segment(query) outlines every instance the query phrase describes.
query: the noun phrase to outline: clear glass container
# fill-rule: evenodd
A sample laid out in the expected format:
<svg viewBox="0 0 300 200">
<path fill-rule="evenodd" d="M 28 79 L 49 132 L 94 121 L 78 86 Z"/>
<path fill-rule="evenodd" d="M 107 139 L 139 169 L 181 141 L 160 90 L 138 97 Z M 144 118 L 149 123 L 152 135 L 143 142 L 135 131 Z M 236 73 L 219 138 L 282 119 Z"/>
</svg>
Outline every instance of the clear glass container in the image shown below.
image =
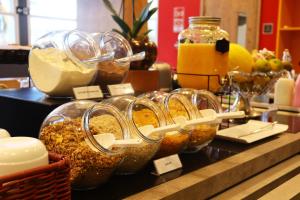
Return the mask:
<svg viewBox="0 0 300 200">
<path fill-rule="evenodd" d="M 72 96 L 72 91 L 73 87 L 87 86 L 94 81 L 97 72 L 95 63 L 91 63 L 83 62 L 83 60 L 93 58 L 101 55 L 99 47 L 95 40 L 86 33 L 75 30 L 71 31 L 61 31 L 51 32 L 43 36 L 34 43 L 29 56 L 29 72 L 35 86 L 41 91 L 52 97 L 59 97 Z"/>
<path fill-rule="evenodd" d="M 119 84 L 123 82 L 127 76 L 129 69 L 130 65 L 130 61 L 124 62 L 118 62 L 115 60 L 133 55 L 132 50 L 130 45 L 128 41 L 121 35 L 115 32 L 111 31 L 110 32 L 100 33 L 96 33 L 92 34 L 93 38 L 96 40 L 99 45 L 102 55 L 106 55 L 112 52 L 114 56 L 114 60 L 105 61 L 97 63 L 97 76 L 94 84 L 99 84 L 103 90 L 107 90 L 107 85 L 115 84 Z"/>
<path fill-rule="evenodd" d="M 127 120 L 129 124 L 130 130 L 129 139 L 137 139 L 141 142 L 137 145 L 128 146 L 125 150 L 125 158 L 118 168 L 117 171 L 118 174 L 132 174 L 143 168 L 152 158 L 155 154 L 159 148 L 162 138 L 163 140 L 164 134 L 160 133 L 147 134 L 147 128 L 157 128 L 166 126 L 167 122 L 165 117 L 161 109 L 154 103 L 148 99 L 143 98 L 139 98 L 132 96 L 121 96 L 119 97 L 114 97 L 103 101 L 104 103 L 111 104 L 117 107 L 123 113 Z"/>
<path fill-rule="evenodd" d="M 124 150 L 120 147 L 116 147 L 107 142 L 107 135 L 112 135 L 116 139 L 124 139 L 128 133 L 128 125 L 123 115 L 115 107 L 91 101 L 75 101 L 61 105 L 50 113 L 45 119 L 41 127 L 39 138 L 45 145 L 48 150 L 66 156 L 70 159 L 70 167 L 71 165 L 70 178 L 72 188 L 81 190 L 92 189 L 107 181 L 124 158 Z"/>
<path fill-rule="evenodd" d="M 177 94 L 181 94 L 187 97 L 192 104 L 200 111 L 204 109 L 212 109 L 216 111 L 218 113 L 222 113 L 222 108 L 220 103 L 217 97 L 212 93 L 208 91 L 204 90 L 198 90 L 186 88 L 181 88 L 173 91 L 172 92 L 172 93 Z M 208 145 L 213 139 L 214 138 L 219 127 L 219 122 L 210 124 L 205 124 L 197 125 L 194 130 L 192 130 L 189 142 L 186 149 L 185 148 L 185 152 L 196 152 L 200 150 L 202 148 Z M 198 118 L 203 117 L 199 111 L 198 113 Z"/>
<path fill-rule="evenodd" d="M 178 34 L 178 60 L 177 65 L 178 81 L 181 87 L 199 89 L 206 89 L 212 91 L 217 91 L 220 86 L 222 78 L 227 74 L 228 66 L 229 37 L 228 33 L 220 28 L 220 18 L 199 16 L 195 17 L 189 17 L 189 27 Z"/>
<path fill-rule="evenodd" d="M 157 91 L 147 93 L 143 95 L 155 102 L 161 107 L 165 114 L 168 120 L 168 123 L 172 124 L 176 124 L 176 117 L 183 117 L 188 120 L 196 119 L 198 114 L 197 110 L 185 96 L 180 94 L 170 94 L 165 92 Z M 193 129 L 180 129 L 179 131 L 175 132 L 166 133 L 166 135 L 163 140 L 161 144 L 160 150 L 158 152 L 156 156 L 159 157 L 173 154 L 182 152 L 187 146 L 189 142 L 190 138 L 190 134 Z"/>
</svg>

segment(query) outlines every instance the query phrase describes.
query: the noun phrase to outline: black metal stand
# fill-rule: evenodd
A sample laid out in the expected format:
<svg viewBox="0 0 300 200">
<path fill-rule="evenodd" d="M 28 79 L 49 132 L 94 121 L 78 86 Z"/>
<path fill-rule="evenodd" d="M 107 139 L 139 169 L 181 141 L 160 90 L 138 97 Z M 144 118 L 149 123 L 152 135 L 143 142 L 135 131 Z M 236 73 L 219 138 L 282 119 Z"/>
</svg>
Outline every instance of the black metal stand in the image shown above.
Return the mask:
<svg viewBox="0 0 300 200">
<path fill-rule="evenodd" d="M 211 77 L 217 77 L 218 81 L 219 84 L 222 85 L 222 83 L 220 75 L 214 75 L 200 74 L 184 73 L 176 73 L 177 75 L 181 75 L 196 76 L 203 77 L 207 77 L 207 88 L 206 88 L 209 92 L 210 90 L 210 81 Z"/>
</svg>

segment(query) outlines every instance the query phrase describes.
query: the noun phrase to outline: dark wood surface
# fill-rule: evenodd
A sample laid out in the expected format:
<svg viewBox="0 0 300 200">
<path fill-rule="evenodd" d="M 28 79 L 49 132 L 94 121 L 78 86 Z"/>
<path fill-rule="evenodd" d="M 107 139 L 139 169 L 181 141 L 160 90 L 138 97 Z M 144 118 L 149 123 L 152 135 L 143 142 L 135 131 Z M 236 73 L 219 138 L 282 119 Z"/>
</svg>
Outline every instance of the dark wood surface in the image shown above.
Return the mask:
<svg viewBox="0 0 300 200">
<path fill-rule="evenodd" d="M 6 129 L 10 132 L 12 136 L 25 136 L 38 137 L 39 130 L 42 123 L 46 116 L 54 109 L 60 105 L 71 100 L 69 99 L 53 99 L 49 98 L 44 94 L 39 91 L 35 88 L 23 88 L 21 89 L 12 89 L 0 90 L 0 127 Z"/>
<path fill-rule="evenodd" d="M 230 146 L 235 144 L 228 142 L 223 143 L 223 141 L 216 140 L 205 148 L 197 153 L 189 154 L 180 154 L 180 159 L 182 163 L 183 168 L 176 170 L 160 176 L 153 175 L 154 169 L 153 164 L 149 163 L 145 169 L 136 174 L 132 175 L 116 175 L 111 178 L 107 183 L 93 190 L 85 191 L 72 191 L 72 199 L 76 200 L 95 199 L 122 199 L 126 197 L 145 190 L 150 188 L 161 184 L 173 179 L 177 178 L 190 172 L 216 162 L 222 160 L 243 150 L 247 146 L 236 147 L 229 149 L 224 146 L 225 143 Z"/>
<path fill-rule="evenodd" d="M 0 78 L 19 77 L 29 77 L 28 68 L 28 58 L 30 50 L 30 48 L 23 48 L 19 46 L 10 46 L 8 47 L 0 47 Z"/>
<path fill-rule="evenodd" d="M 247 150 L 255 147 L 270 141 L 277 138 L 277 136 L 258 141 L 252 144 L 244 144 L 227 141 L 219 139 L 216 139 L 206 147 L 198 152 L 191 154 L 187 154 L 183 153 L 179 155 L 183 166 L 182 168 L 159 176 L 153 175 L 154 167 L 151 161 L 146 168 L 136 174 L 132 175 L 116 175 L 111 178 L 108 182 L 101 186 L 93 190 L 83 191 L 72 191 L 72 199 L 77 200 L 85 200 L 87 199 L 92 200 L 103 199 L 107 200 L 122 199 L 154 187 L 167 182 L 174 179 L 181 177 L 190 173 L 194 171 L 208 166 L 217 162 L 238 154 Z"/>
</svg>

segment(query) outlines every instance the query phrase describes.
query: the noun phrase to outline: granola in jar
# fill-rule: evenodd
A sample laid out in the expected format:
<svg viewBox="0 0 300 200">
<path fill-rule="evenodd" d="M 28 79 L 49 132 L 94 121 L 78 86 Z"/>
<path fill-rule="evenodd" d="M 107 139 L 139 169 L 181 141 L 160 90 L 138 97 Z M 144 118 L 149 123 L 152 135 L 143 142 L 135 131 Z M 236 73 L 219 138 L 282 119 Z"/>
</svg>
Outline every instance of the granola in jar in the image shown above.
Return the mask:
<svg viewBox="0 0 300 200">
<path fill-rule="evenodd" d="M 143 168 L 152 158 L 158 150 L 163 135 L 154 133 L 149 135 L 145 134 L 146 133 L 141 130 L 145 127 L 156 128 L 161 127 L 166 125 L 166 121 L 162 112 L 157 105 L 148 99 L 137 98 L 132 96 L 124 96 L 120 97 L 116 97 L 105 100 L 105 103 L 110 104 L 115 106 L 123 113 L 127 120 L 129 125 L 130 131 L 127 139 L 130 139 L 140 141 L 134 145 L 130 145 L 124 148 L 124 152 L 125 156 L 124 160 L 118 167 L 116 171 L 117 174 L 132 174 Z"/>
<path fill-rule="evenodd" d="M 184 96 L 170 94 L 163 92 L 159 92 L 155 91 L 157 92 L 153 92 L 143 95 L 158 104 L 163 111 L 166 117 L 169 124 L 175 123 L 174 118 L 179 116 L 183 117 L 187 120 L 191 119 L 192 115 L 192 111 L 188 110 L 191 109 L 184 104 L 188 103 Z M 190 131 L 181 129 L 180 131 L 174 131 L 166 133 L 161 143 L 160 148 L 155 156 L 157 158 L 166 156 L 182 152 L 186 147 L 189 140 Z"/>
<path fill-rule="evenodd" d="M 211 92 L 204 90 L 198 90 L 187 88 L 182 88 L 172 91 L 172 93 L 174 93 L 183 95 L 188 98 L 191 103 L 196 107 L 198 111 L 200 111 L 204 109 L 212 109 L 216 111 L 217 113 L 222 112 L 222 107 L 217 97 Z M 193 130 L 191 131 L 191 135 L 186 150 L 185 148 L 185 152 L 191 153 L 199 151 L 202 148 L 211 142 L 215 136 L 217 131 L 219 127 L 219 123 L 217 121 L 216 123 L 210 124 L 204 124 L 195 126 Z M 203 117 L 199 112 L 196 113 L 197 118 L 199 118 Z"/>
<path fill-rule="evenodd" d="M 45 145 L 48 151 L 51 151 L 68 157 L 70 161 L 70 179 L 72 188 L 82 190 L 94 188 L 101 184 L 105 183 L 113 173 L 124 157 L 121 147 L 113 146 L 106 147 L 104 144 L 106 140 L 105 137 L 98 137 L 110 134 L 117 139 L 123 139 L 127 133 L 127 128 L 125 121 L 118 112 L 110 107 L 96 104 L 95 102 L 89 101 L 75 101 L 64 104 L 60 106 L 50 113 L 44 121 L 40 130 L 40 139 Z"/>
</svg>

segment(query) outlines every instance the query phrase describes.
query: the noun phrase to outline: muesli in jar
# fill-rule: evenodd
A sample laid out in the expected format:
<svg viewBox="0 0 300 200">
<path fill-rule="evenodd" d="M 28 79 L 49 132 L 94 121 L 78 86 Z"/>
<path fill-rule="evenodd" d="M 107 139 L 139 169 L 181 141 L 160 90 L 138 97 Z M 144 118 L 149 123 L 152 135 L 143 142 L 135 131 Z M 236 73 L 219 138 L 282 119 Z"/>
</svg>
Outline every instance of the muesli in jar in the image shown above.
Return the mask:
<svg viewBox="0 0 300 200">
<path fill-rule="evenodd" d="M 200 111 L 204 109 L 212 109 L 216 111 L 217 113 L 222 112 L 222 108 L 216 96 L 212 93 L 208 91 L 204 90 L 198 90 L 186 88 L 182 88 L 172 91 L 173 92 L 171 93 L 184 95 L 190 102 L 192 104 Z M 192 131 L 190 137 L 189 142 L 186 149 L 185 148 L 185 152 L 196 152 L 211 142 L 215 136 L 219 126 L 220 121 L 216 121 L 215 123 L 205 124 L 196 125 Z M 197 118 L 201 118 L 202 117 L 201 112 L 197 112 Z"/>
<path fill-rule="evenodd" d="M 158 106 L 148 99 L 142 98 L 138 98 L 131 96 L 123 96 L 121 97 L 116 97 L 106 100 L 105 102 L 116 106 L 120 110 L 122 111 L 127 120 L 129 124 L 130 130 L 129 139 L 138 142 L 128 146 L 125 150 L 125 158 L 118 168 L 116 173 L 123 174 L 131 174 L 136 172 L 141 169 L 150 161 L 157 151 L 164 136 L 164 133 L 170 130 L 175 130 L 179 127 L 171 127 L 167 126 L 167 122 L 163 113 Z"/>
<path fill-rule="evenodd" d="M 164 113 L 167 119 L 169 124 L 177 124 L 175 118 L 180 117 L 187 121 L 195 118 L 196 112 L 195 114 L 195 109 L 190 103 L 183 95 L 175 94 L 171 94 L 163 92 L 154 91 L 154 92 L 147 93 L 142 95 L 150 99 L 160 106 Z M 161 157 L 182 152 L 186 148 L 189 141 L 190 135 L 190 130 L 185 129 L 181 129 L 176 131 L 167 132 L 162 142 L 159 150 L 157 153 L 156 157 Z"/>
<path fill-rule="evenodd" d="M 95 102 L 87 101 L 75 101 L 63 105 L 52 111 L 44 121 L 40 131 L 40 138 L 44 143 L 48 150 L 66 156 L 70 159 L 70 165 L 71 169 L 70 173 L 71 179 L 70 179 L 73 189 L 91 189 L 96 187 L 101 184 L 106 182 L 123 159 L 124 155 L 121 148 L 108 146 L 103 136 L 107 134 L 112 134 L 116 139 L 123 139 L 129 130 L 123 117 L 117 110 L 112 107 L 98 105 L 95 107 Z M 91 109 L 97 109 L 97 112 L 91 112 Z M 108 128 L 107 123 L 112 126 Z"/>
</svg>

